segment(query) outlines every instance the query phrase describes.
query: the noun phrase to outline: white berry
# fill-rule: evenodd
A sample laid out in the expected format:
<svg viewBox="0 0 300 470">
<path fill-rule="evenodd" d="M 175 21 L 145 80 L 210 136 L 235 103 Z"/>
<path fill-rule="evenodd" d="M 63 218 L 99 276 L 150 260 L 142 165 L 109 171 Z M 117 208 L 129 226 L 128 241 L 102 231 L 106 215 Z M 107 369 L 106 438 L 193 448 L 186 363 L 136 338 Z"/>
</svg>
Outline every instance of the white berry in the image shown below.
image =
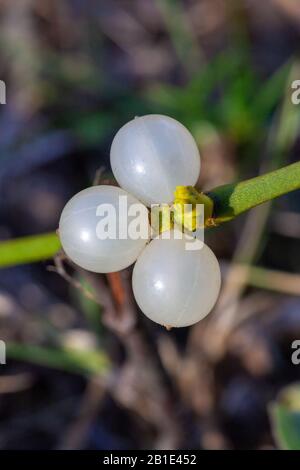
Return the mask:
<svg viewBox="0 0 300 470">
<path fill-rule="evenodd" d="M 208 246 L 204 244 L 201 250 L 190 251 L 186 250 L 186 238 L 177 241 L 172 235 L 170 239 L 155 239 L 143 250 L 134 267 L 132 280 L 134 296 L 140 308 L 148 318 L 164 326 L 177 327 L 189 326 L 204 318 L 212 309 L 219 294 L 221 279 L 219 264 L 214 254 Z"/>
<path fill-rule="evenodd" d="M 189 131 L 179 122 L 167 116 L 153 114 L 136 118 L 124 125 L 118 132 L 113 141 L 110 154 L 112 171 L 120 186 L 149 206 L 158 203 L 169 203 L 173 201 L 175 188 L 179 185 L 192 186 L 197 182 L 200 170 L 200 155 L 195 141 Z"/>
<path fill-rule="evenodd" d="M 128 211 L 132 207 L 138 207 L 143 213 L 143 224 L 149 234 L 148 214 L 146 207 L 135 198 L 121 188 L 110 186 L 94 186 L 81 191 L 69 200 L 62 212 L 59 225 L 59 234 L 63 249 L 71 260 L 80 266 L 90 271 L 102 273 L 118 271 L 127 267 L 135 261 L 147 243 L 147 237 L 138 236 L 135 240 L 128 236 L 120 240 L 119 231 L 120 226 L 126 229 L 132 218 L 128 217 L 128 221 L 119 216 L 120 210 L 119 206 L 120 196 L 127 197 Z M 110 236 L 104 240 L 100 230 L 104 231 L 100 215 L 104 215 L 99 208 L 106 209 L 106 204 L 115 209 L 116 219 L 116 237 Z M 113 217 L 108 217 L 109 222 L 114 224 Z"/>
</svg>

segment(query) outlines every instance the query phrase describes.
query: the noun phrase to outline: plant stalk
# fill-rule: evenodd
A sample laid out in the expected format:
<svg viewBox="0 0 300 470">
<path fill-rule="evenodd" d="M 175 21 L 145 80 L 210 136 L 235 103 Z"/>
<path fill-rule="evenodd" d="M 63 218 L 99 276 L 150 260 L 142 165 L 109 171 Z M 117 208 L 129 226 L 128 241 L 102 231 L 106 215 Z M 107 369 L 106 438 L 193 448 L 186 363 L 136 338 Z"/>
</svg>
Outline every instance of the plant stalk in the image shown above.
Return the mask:
<svg viewBox="0 0 300 470">
<path fill-rule="evenodd" d="M 241 182 L 228 184 L 218 187 L 205 194 L 213 201 L 213 219 L 216 225 L 231 220 L 244 212 L 256 206 L 298 189 L 300 189 L 300 161 L 269 173 L 250 179 Z"/>
<path fill-rule="evenodd" d="M 246 211 L 258 205 L 271 200 L 300 188 L 300 161 L 272 172 L 250 179 L 241 182 L 223 185 L 205 193 L 198 192 L 195 188 L 181 186 L 176 188 L 174 206 L 176 212 L 176 203 L 179 207 L 177 216 L 181 216 L 180 207 L 181 204 L 204 204 L 205 224 L 206 227 L 217 225 L 231 220 Z M 60 244 L 58 236 L 54 232 L 48 234 L 32 236 L 0 242 L 0 267 L 6 267 L 43 260 L 53 257 L 57 253 L 60 248 Z M 188 218 L 189 225 L 193 225 L 194 221 L 192 212 Z"/>
</svg>

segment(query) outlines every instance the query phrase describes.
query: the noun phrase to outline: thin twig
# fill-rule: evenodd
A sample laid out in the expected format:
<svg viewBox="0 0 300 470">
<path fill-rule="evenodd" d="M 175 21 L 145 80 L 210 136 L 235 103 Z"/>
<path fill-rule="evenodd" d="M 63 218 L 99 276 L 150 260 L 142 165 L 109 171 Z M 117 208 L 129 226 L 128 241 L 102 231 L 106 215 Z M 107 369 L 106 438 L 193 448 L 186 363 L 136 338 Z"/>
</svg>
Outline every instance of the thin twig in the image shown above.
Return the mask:
<svg viewBox="0 0 300 470">
<path fill-rule="evenodd" d="M 102 306 L 103 310 L 102 319 L 103 324 L 113 332 L 121 340 L 126 352 L 126 360 L 120 369 L 112 371 L 105 385 L 109 391 L 122 405 L 141 416 L 144 420 L 156 428 L 158 433 L 158 441 L 153 447 L 170 448 L 177 448 L 182 438 L 181 427 L 179 422 L 170 405 L 169 392 L 165 385 L 148 344 L 144 337 L 142 332 L 136 325 L 137 311 L 129 285 L 128 272 L 124 271 L 116 276 L 107 276 L 110 282 L 106 284 L 104 276 L 95 275 L 84 270 L 74 264 L 61 252 L 55 259 L 55 266 L 50 269 L 56 272 L 74 287 Z M 87 282 L 93 288 L 93 293 L 84 288 L 80 282 L 76 280 L 65 271 L 64 263 L 70 264 Z"/>
<path fill-rule="evenodd" d="M 95 175 L 93 181 L 93 186 L 96 186 L 100 184 L 102 179 L 103 174 L 105 170 L 105 168 L 103 165 L 96 170 Z"/>
<path fill-rule="evenodd" d="M 87 298 L 101 305 L 98 298 L 79 281 L 72 276 L 67 273 L 64 266 L 64 262 L 69 262 L 67 263 L 72 264 L 65 255 L 63 251 L 60 251 L 54 258 L 54 266 L 47 266 L 47 270 L 51 272 L 55 272 L 58 274 L 76 289 L 80 290 Z"/>
</svg>

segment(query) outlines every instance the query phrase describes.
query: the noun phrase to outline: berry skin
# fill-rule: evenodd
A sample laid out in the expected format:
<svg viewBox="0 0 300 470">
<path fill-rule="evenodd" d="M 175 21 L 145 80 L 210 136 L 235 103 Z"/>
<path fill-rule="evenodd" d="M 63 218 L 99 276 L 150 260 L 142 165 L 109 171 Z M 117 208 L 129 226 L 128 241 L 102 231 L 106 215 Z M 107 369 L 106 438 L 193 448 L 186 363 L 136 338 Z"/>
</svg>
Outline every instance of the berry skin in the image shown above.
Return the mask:
<svg viewBox="0 0 300 470">
<path fill-rule="evenodd" d="M 134 296 L 142 312 L 151 320 L 168 328 L 190 326 L 202 319 L 211 311 L 215 304 L 220 291 L 221 277 L 219 264 L 213 252 L 204 243 L 201 249 L 191 248 L 191 240 L 196 240 L 175 228 L 152 240 L 148 245 L 150 230 L 146 205 L 157 204 L 170 204 L 174 198 L 174 192 L 177 187 L 176 203 L 182 204 L 182 194 L 177 195 L 179 190 L 191 192 L 200 174 L 200 155 L 196 144 L 192 136 L 184 126 L 170 117 L 159 115 L 147 115 L 130 121 L 120 129 L 113 140 L 110 157 L 113 173 L 121 188 L 110 186 L 96 186 L 85 189 L 73 197 L 66 205 L 61 215 L 59 226 L 59 234 L 64 251 L 73 262 L 90 271 L 101 273 L 114 272 L 124 269 L 136 261 L 133 271 L 132 282 Z M 101 236 L 108 233 L 98 217 L 104 215 L 98 208 L 108 204 L 115 210 L 115 236 Z M 130 209 L 134 209 L 131 215 L 136 218 L 136 206 L 142 209 L 140 223 L 145 229 L 142 235 L 133 237 L 129 234 L 130 218 Z M 120 196 L 126 196 L 128 210 L 125 217 L 120 208 Z M 126 231 L 128 236 L 120 236 L 119 227 Z M 109 225 L 112 221 L 109 215 L 106 219 Z"/>
<path fill-rule="evenodd" d="M 59 234 L 63 249 L 70 259 L 78 265 L 83 268 L 93 272 L 103 273 L 119 271 L 131 265 L 137 258 L 145 246 L 148 240 L 141 237 L 136 239 L 128 237 L 125 239 L 119 239 L 119 224 L 118 220 L 119 212 L 119 196 L 127 196 L 128 209 L 135 204 L 145 209 L 145 217 L 143 221 L 149 232 L 149 227 L 146 207 L 135 198 L 122 189 L 117 187 L 109 186 L 93 186 L 82 191 L 71 198 L 64 208 L 60 218 L 59 227 Z M 101 219 L 97 213 L 97 207 L 101 206 L 104 208 L 103 204 L 109 204 L 115 208 L 116 220 L 116 238 L 99 239 L 99 222 Z M 126 220 L 120 220 L 120 224 L 126 224 Z M 109 220 L 112 225 L 114 220 Z"/>
<path fill-rule="evenodd" d="M 200 169 L 200 155 L 195 140 L 187 129 L 180 123 L 174 119 L 167 116 L 153 114 L 135 118 L 123 126 L 117 133 L 112 143 L 110 156 L 112 171 L 120 186 L 148 206 L 159 203 L 172 203 L 176 186 L 193 186 L 198 180 Z"/>
<path fill-rule="evenodd" d="M 208 246 L 204 244 L 201 250 L 190 251 L 186 249 L 187 235 L 180 240 L 175 240 L 171 232 L 171 239 L 156 238 L 143 251 L 134 266 L 132 284 L 135 298 L 142 312 L 150 319 L 162 325 L 169 327 L 182 327 L 192 325 L 205 317 L 212 309 L 218 297 L 221 281 L 220 269 L 219 264 L 214 254 Z"/>
</svg>

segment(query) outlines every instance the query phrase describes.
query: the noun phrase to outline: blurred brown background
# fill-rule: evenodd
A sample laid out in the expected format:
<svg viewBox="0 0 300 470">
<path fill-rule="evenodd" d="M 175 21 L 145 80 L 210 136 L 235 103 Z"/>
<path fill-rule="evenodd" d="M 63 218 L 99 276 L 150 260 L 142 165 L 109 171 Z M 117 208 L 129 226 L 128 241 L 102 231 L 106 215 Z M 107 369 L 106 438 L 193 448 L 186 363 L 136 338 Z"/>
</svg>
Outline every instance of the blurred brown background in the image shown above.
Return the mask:
<svg viewBox="0 0 300 470">
<path fill-rule="evenodd" d="M 209 449 L 272 448 L 283 445 L 278 437 L 281 422 L 270 418 L 270 407 L 283 403 L 284 420 L 293 412 L 293 446 L 300 446 L 299 392 L 281 392 L 300 379 L 300 367 L 291 362 L 291 342 L 300 338 L 300 194 L 296 192 L 258 208 L 232 222 L 208 231 L 205 238 L 222 262 L 223 291 L 214 312 L 196 326 L 168 332 L 147 320 L 136 307 L 130 288 L 130 268 L 119 275 L 98 276 L 59 265 L 60 274 L 48 268 L 54 265 L 52 260 L 6 268 L 0 271 L 0 339 L 7 343 L 7 365 L 0 365 L 0 449 L 182 449 Z M 199 188 L 207 190 L 224 183 L 253 176 L 298 160 L 300 107 L 291 104 L 291 82 L 300 78 L 300 4 L 298 0 L 138 0 L 42 0 L 1 0 L 0 5 L 0 77 L 7 85 L 7 105 L 0 105 L 0 240 L 55 231 L 63 205 L 74 193 L 92 184 L 99 167 L 104 182 L 112 179 L 109 163 L 110 144 L 118 128 L 136 115 L 161 112 L 179 120 L 189 128 L 198 142 L 203 163 Z"/>
</svg>

